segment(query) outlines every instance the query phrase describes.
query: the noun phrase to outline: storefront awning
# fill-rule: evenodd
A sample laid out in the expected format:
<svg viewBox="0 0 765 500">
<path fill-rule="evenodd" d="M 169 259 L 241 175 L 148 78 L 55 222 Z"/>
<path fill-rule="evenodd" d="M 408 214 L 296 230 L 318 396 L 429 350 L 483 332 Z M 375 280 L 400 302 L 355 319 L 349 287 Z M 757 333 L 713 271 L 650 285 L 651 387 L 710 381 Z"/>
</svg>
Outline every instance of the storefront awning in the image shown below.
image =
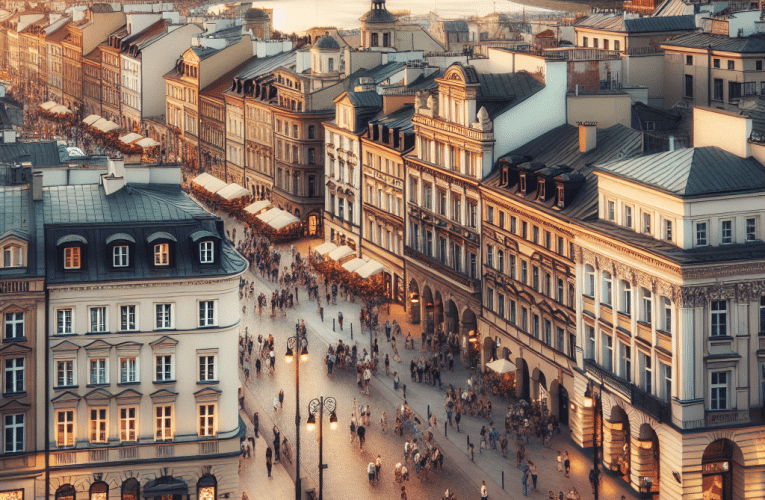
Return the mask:
<svg viewBox="0 0 765 500">
<path fill-rule="evenodd" d="M 93 114 L 88 116 L 82 121 L 87 125 L 91 125 L 100 119 L 101 119 L 101 116 Z"/>
<path fill-rule="evenodd" d="M 254 215 L 258 214 L 270 206 L 271 202 L 268 200 L 261 200 L 253 203 L 244 208 L 244 212 Z"/>
<path fill-rule="evenodd" d="M 343 258 L 353 254 L 354 252 L 349 246 L 343 245 L 328 253 L 328 257 L 333 260 L 337 261 Z"/>
<path fill-rule="evenodd" d="M 130 144 L 142 138 L 143 138 L 143 136 L 137 133 L 133 132 L 134 133 L 129 133 L 120 137 L 119 138 L 120 141 L 126 144 Z"/>
<path fill-rule="evenodd" d="M 323 256 L 324 255 L 331 252 L 337 248 L 337 245 L 331 242 L 326 242 L 322 244 L 321 244 L 314 249 L 314 251 L 318 254 Z"/>
<path fill-rule="evenodd" d="M 40 108 L 45 110 L 47 111 L 51 109 L 57 105 L 58 104 L 54 101 L 48 101 L 39 105 Z"/>
<path fill-rule="evenodd" d="M 65 106 L 61 105 L 57 105 L 55 106 L 49 110 L 51 113 L 58 114 L 69 114 L 73 112 L 70 109 Z"/>
<path fill-rule="evenodd" d="M 136 142 L 136 146 L 137 145 L 143 148 L 149 148 L 153 147 L 158 146 L 161 144 L 154 139 L 147 137 L 144 138 Z"/>
<path fill-rule="evenodd" d="M 382 272 L 384 268 L 383 264 L 373 260 L 371 260 L 363 266 L 356 270 L 356 272 L 362 279 L 366 279 L 375 274 Z"/>
<path fill-rule="evenodd" d="M 257 216 L 258 219 L 267 224 L 274 229 L 279 230 L 289 225 L 299 221 L 300 219 L 284 210 L 275 207 Z"/>
<path fill-rule="evenodd" d="M 165 476 L 148 482 L 143 488 L 142 495 L 145 498 L 150 498 L 168 495 L 188 495 L 188 487 L 186 483 L 183 479 L 170 476 Z"/>
<path fill-rule="evenodd" d="M 252 194 L 245 188 L 241 186 L 236 183 L 231 183 L 216 193 L 219 195 L 219 196 L 228 201 Z"/>
<path fill-rule="evenodd" d="M 92 126 L 97 129 L 104 133 L 107 133 L 120 128 L 118 124 L 109 120 L 103 120 L 105 121 L 98 120 L 100 121 L 95 122 Z"/>
<path fill-rule="evenodd" d="M 207 173 L 203 173 L 193 179 L 193 183 L 201 187 L 210 193 L 214 194 L 226 187 L 228 184 L 221 180 Z"/>
<path fill-rule="evenodd" d="M 368 262 L 363 259 L 359 258 L 355 258 L 341 265 L 347 271 L 351 273 L 355 271 L 363 266 Z"/>
</svg>

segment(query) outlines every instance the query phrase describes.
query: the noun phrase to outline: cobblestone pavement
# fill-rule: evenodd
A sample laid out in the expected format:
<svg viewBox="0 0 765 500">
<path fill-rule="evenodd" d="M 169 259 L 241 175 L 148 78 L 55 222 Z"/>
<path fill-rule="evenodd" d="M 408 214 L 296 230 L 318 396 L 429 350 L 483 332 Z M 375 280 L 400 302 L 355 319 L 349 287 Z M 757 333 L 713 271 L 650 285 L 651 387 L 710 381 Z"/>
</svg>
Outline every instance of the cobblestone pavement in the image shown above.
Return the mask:
<svg viewBox="0 0 765 500">
<path fill-rule="evenodd" d="M 334 396 L 338 401 L 339 428 L 332 432 L 327 424 L 324 428 L 324 461 L 328 466 L 324 473 L 324 491 L 327 499 L 398 499 L 400 486 L 393 481 L 393 466 L 403 460 L 403 439 L 391 433 L 380 433 L 379 420 L 381 411 L 386 410 L 390 425 L 395 419 L 395 408 L 402 400 L 402 391 L 393 392 L 392 377 L 385 376 L 384 365 L 374 378 L 370 397 L 361 394 L 356 384 L 355 372 L 337 372 L 331 377 L 327 375 L 324 357 L 329 342 L 357 343 L 359 351 L 370 344 L 368 330 L 359 331 L 359 303 L 353 304 L 338 296 L 337 305 L 327 305 L 324 300 L 324 322 L 320 320 L 315 301 L 307 301 L 305 290 L 300 289 L 300 302 L 283 317 L 272 317 L 265 311 L 258 317 L 255 299 L 246 300 L 247 310 L 243 324 L 251 334 L 275 335 L 276 373 L 270 377 L 265 369 L 257 380 L 252 367 L 250 381 L 245 385 L 248 397 L 260 407 L 261 416 L 266 411 L 293 444 L 295 431 L 294 365 L 285 363 L 286 337 L 294 335 L 296 323 L 304 318 L 308 331 L 310 360 L 301 364 L 300 409 L 303 428 L 301 432 L 301 467 L 312 483 L 318 484 L 318 446 L 316 432 L 310 433 L 304 429 L 308 400 L 321 396 Z M 491 498 L 523 499 L 520 473 L 516 467 L 516 445 L 511 442 L 506 460 L 497 449 L 478 452 L 478 433 L 487 420 L 463 416 L 460 434 L 451 426 L 445 438 L 443 426 L 446 417 L 444 407 L 445 390 L 450 384 L 465 388 L 469 372 L 456 359 L 454 372 L 442 371 L 444 389 L 411 381 L 408 368 L 410 360 L 427 354 L 420 350 L 420 325 L 408 325 L 401 306 L 392 306 L 389 314 L 381 311 L 380 322 L 397 319 L 404 333 L 410 330 L 415 340 L 415 350 L 404 350 L 401 338 L 398 343 L 402 363 L 391 362 L 391 372 L 398 371 L 402 383 L 407 384 L 407 402 L 420 415 L 427 415 L 428 405 L 438 418 L 437 442 L 445 453 L 444 472 L 433 474 L 421 485 L 411 470 L 411 479 L 406 486 L 409 499 L 441 499 L 446 487 L 455 490 L 458 499 L 478 499 L 481 480 L 486 478 Z M 588 475 L 592 462 L 592 451 L 582 451 L 570 440 L 568 427 L 562 426 L 561 435 L 555 437 L 549 450 L 536 439 L 526 445 L 527 454 L 539 468 L 538 491 L 528 491 L 530 498 L 547 499 L 550 489 L 557 493 L 575 487 L 584 499 L 592 496 Z M 349 425 L 354 397 L 359 405 L 369 404 L 372 411 L 372 423 L 363 452 L 350 442 Z M 619 500 L 623 494 L 628 499 L 639 498 L 624 482 L 604 473 L 600 498 Z M 369 486 L 365 466 L 381 454 L 383 464 L 380 484 Z M 571 458 L 571 473 L 569 479 L 557 470 L 557 451 L 567 450 Z M 256 296 L 263 291 L 267 296 L 280 285 L 263 280 L 259 274 L 247 273 L 247 279 L 256 278 Z M 492 399 L 495 419 L 501 422 L 507 402 Z M 274 412 L 272 401 L 281 388 L 285 393 L 284 407 Z M 392 351 L 382 334 L 378 339 L 381 360 Z M 344 330 L 333 329 L 332 320 L 341 309 L 345 319 Z M 466 435 L 477 445 L 473 463 L 467 456 Z M 321 241 L 301 241 L 297 246 L 302 255 L 307 254 L 309 244 L 315 248 Z M 290 264 L 289 250 L 283 247 L 282 266 Z M 227 218 L 227 227 L 238 227 L 237 234 L 242 234 L 241 225 L 231 226 Z M 261 456 L 255 463 L 266 469 Z M 248 493 L 249 498 L 260 498 L 256 492 Z"/>
</svg>

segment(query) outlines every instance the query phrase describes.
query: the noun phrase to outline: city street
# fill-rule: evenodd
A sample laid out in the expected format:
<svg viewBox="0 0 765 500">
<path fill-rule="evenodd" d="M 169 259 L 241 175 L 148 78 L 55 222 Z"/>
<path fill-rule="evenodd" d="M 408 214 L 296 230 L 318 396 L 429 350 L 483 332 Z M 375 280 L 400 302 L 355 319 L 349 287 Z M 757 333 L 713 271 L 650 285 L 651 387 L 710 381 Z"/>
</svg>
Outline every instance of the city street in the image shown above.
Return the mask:
<svg viewBox="0 0 765 500">
<path fill-rule="evenodd" d="M 387 411 L 389 427 L 393 426 L 397 406 L 402 402 L 402 391 L 393 391 L 392 377 L 386 377 L 382 358 L 393 353 L 383 333 L 378 339 L 380 351 L 380 369 L 372 381 L 370 396 L 363 395 L 356 384 L 356 373 L 351 371 L 336 371 L 330 378 L 324 359 L 329 343 L 336 345 L 340 338 L 347 344 L 369 349 L 369 333 L 359 330 L 359 303 L 350 303 L 338 295 L 337 304 L 328 306 L 323 299 L 324 321 L 319 317 L 316 301 L 308 301 L 305 289 L 300 290 L 300 301 L 284 315 L 270 316 L 270 307 L 258 315 L 256 298 L 262 292 L 268 297 L 280 284 L 270 282 L 249 271 L 245 278 L 256 282 L 254 298 L 242 301 L 246 308 L 242 330 L 246 327 L 251 335 L 275 336 L 276 373 L 271 377 L 264 365 L 260 378 L 255 377 L 254 356 L 251 362 L 249 383 L 244 381 L 247 415 L 252 419 L 252 411 L 259 411 L 261 428 L 269 436 L 274 423 L 290 441 L 294 452 L 295 430 L 295 365 L 285 363 L 286 339 L 295 335 L 295 326 L 301 319 L 306 322 L 309 347 L 309 360 L 300 364 L 301 466 L 309 480 L 308 489 L 318 486 L 318 448 L 317 431 L 305 431 L 308 401 L 321 396 L 337 398 L 339 427 L 332 432 L 325 412 L 324 441 L 324 462 L 329 465 L 324 474 L 324 491 L 328 499 L 364 498 L 375 499 L 399 499 L 400 485 L 395 483 L 393 470 L 396 463 L 403 461 L 403 442 L 412 435 L 406 431 L 403 438 L 391 432 L 381 433 L 379 422 L 381 411 Z M 396 363 L 391 356 L 391 372 L 398 371 L 402 384 L 407 384 L 407 402 L 425 423 L 428 406 L 438 419 L 438 429 L 433 431 L 436 442 L 445 455 L 443 472 L 431 473 L 427 481 L 419 483 L 410 460 L 410 481 L 406 484 L 408 498 L 441 499 L 446 488 L 455 492 L 457 499 L 479 498 L 481 481 L 486 480 L 491 498 L 523 499 L 520 471 L 516 467 L 516 445 L 511 441 L 507 459 L 497 450 L 478 450 L 479 430 L 488 420 L 463 416 L 460 434 L 451 426 L 445 439 L 443 425 L 446 418 L 444 404 L 446 390 L 450 384 L 465 389 L 469 371 L 456 359 L 454 372 L 442 371 L 443 390 L 425 383 L 413 382 L 409 375 L 409 362 L 427 354 L 420 350 L 420 325 L 408 325 L 401 306 L 391 306 L 390 315 L 382 307 L 379 320 L 382 325 L 387 319 L 398 321 L 405 336 L 410 330 L 415 340 L 415 350 L 403 350 L 403 338 L 397 343 L 403 363 Z M 535 462 L 539 470 L 538 491 L 531 491 L 531 480 L 528 494 L 529 498 L 548 499 L 550 491 L 567 493 L 573 487 L 584 498 L 593 498 L 588 478 L 593 456 L 581 452 L 568 437 L 568 427 L 562 426 L 561 435 L 554 437 L 551 448 L 546 448 L 535 438 L 526 445 L 527 457 Z M 254 458 L 242 470 L 242 487 L 250 499 L 259 498 L 260 479 L 265 478 L 265 448 L 261 439 Z M 358 442 L 351 444 L 349 427 L 354 398 L 359 406 L 369 404 L 372 416 L 363 453 L 358 448 Z M 639 498 L 625 484 L 604 473 L 600 498 Z M 383 463 L 380 483 L 369 486 L 366 473 L 367 465 L 379 455 Z M 569 479 L 557 470 L 556 454 L 565 450 L 571 455 L 571 473 Z M 507 403 L 494 399 L 494 418 L 503 421 Z M 304 257 L 310 245 L 313 249 L 322 242 L 303 240 L 296 246 Z M 285 394 L 283 407 L 274 412 L 272 399 L 283 389 Z M 290 247 L 282 247 L 282 268 L 291 264 Z M 474 463 L 466 455 L 468 434 L 475 445 Z M 224 215 L 228 228 L 237 227 L 236 235 L 243 235 L 243 226 Z M 346 321 L 342 332 L 336 322 L 334 332 L 332 321 L 341 310 Z M 260 466 L 257 480 L 246 476 Z M 318 293 L 324 294 L 323 283 Z"/>
</svg>

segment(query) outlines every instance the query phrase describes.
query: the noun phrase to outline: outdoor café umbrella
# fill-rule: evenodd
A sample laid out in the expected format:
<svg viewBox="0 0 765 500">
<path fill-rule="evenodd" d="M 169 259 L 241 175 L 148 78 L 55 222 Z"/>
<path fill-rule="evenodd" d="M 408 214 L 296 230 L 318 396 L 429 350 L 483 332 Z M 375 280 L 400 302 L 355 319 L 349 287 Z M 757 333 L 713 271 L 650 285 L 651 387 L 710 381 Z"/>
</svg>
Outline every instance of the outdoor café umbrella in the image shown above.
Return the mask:
<svg viewBox="0 0 765 500">
<path fill-rule="evenodd" d="M 515 364 L 505 359 L 499 359 L 487 364 L 486 367 L 492 370 L 501 375 L 507 373 L 514 371 L 517 369 Z"/>
</svg>

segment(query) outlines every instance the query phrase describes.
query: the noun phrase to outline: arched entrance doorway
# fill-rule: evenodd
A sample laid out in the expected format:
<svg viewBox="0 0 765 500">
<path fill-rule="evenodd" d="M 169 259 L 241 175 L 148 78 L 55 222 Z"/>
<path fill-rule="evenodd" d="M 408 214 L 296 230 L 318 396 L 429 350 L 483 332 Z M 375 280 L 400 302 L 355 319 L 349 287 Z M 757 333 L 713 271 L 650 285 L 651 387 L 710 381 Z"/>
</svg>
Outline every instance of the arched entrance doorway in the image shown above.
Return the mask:
<svg viewBox="0 0 765 500">
<path fill-rule="evenodd" d="M 408 319 L 411 324 L 420 324 L 420 304 L 421 300 L 419 290 L 419 286 L 415 280 L 410 280 L 408 288 Z"/>
<path fill-rule="evenodd" d="M 425 325 L 425 331 L 428 333 L 432 333 L 434 328 L 434 311 L 433 296 L 429 286 L 425 285 L 422 292 L 421 301 L 424 315 Z"/>
<path fill-rule="evenodd" d="M 308 236 L 314 236 L 318 235 L 319 231 L 319 219 L 316 214 L 312 214 L 308 216 Z"/>
<path fill-rule="evenodd" d="M 551 382 L 550 387 L 550 410 L 558 419 L 561 424 L 568 425 L 569 413 L 569 399 L 567 389 L 556 379 Z"/>
<path fill-rule="evenodd" d="M 629 419 L 624 409 L 617 405 L 613 405 L 609 416 L 603 423 L 603 461 L 604 465 L 617 473 L 615 474 L 629 484 L 631 480 L 630 476 L 631 462 L 631 455 L 630 451 L 631 443 Z M 602 417 L 602 412 L 596 415 L 596 431 L 601 428 L 600 423 L 597 419 Z"/>
<path fill-rule="evenodd" d="M 465 353 L 468 366 L 475 367 L 481 361 L 479 360 L 481 349 L 481 345 L 478 341 L 477 321 L 474 313 L 467 307 L 462 314 L 462 331 L 463 345 L 468 349 Z M 471 339 L 475 341 L 470 342 Z"/>
<path fill-rule="evenodd" d="M 454 301 L 450 299 L 447 302 L 445 306 L 445 325 L 446 333 L 458 333 L 459 321 L 459 315 L 457 307 Z"/>
<path fill-rule="evenodd" d="M 484 365 L 494 360 L 495 359 L 496 347 L 495 341 L 492 337 L 487 337 L 483 339 L 483 350 L 482 354 L 483 360 Z"/>
<path fill-rule="evenodd" d="M 123 482 L 121 489 L 121 500 L 139 500 L 140 490 L 140 484 L 136 478 L 129 478 Z"/>
<path fill-rule="evenodd" d="M 384 272 L 383 274 L 385 297 L 390 300 L 394 300 L 393 291 L 393 282 L 392 275 L 388 272 Z"/>
<path fill-rule="evenodd" d="M 198 500 L 217 500 L 217 481 L 215 477 L 209 473 L 202 476 L 197 483 Z"/>
<path fill-rule="evenodd" d="M 659 446 L 658 437 L 652 427 L 647 423 L 643 423 L 639 430 L 638 447 L 633 468 L 633 472 L 637 475 L 637 479 L 638 491 L 645 494 L 650 493 L 655 495 L 659 493 L 660 477 L 660 473 Z"/>
<path fill-rule="evenodd" d="M 519 357 L 515 359 L 516 369 L 516 396 L 519 398 L 529 402 L 530 398 L 530 380 L 528 366 L 526 362 L 523 358 Z"/>
<path fill-rule="evenodd" d="M 545 375 L 539 368 L 535 368 L 532 373 L 532 381 L 531 392 L 532 404 L 537 405 L 543 410 L 549 408 L 549 393 Z"/>
<path fill-rule="evenodd" d="M 719 439 L 708 445 L 702 457 L 702 492 L 703 498 L 713 498 L 723 500 L 739 500 L 745 498 L 744 493 L 745 480 L 742 469 L 744 462 L 743 455 L 739 447 L 733 442 L 727 439 Z"/>
<path fill-rule="evenodd" d="M 75 488 L 70 484 L 65 484 L 58 488 L 55 493 L 55 500 L 75 500 L 76 494 Z"/>
</svg>

